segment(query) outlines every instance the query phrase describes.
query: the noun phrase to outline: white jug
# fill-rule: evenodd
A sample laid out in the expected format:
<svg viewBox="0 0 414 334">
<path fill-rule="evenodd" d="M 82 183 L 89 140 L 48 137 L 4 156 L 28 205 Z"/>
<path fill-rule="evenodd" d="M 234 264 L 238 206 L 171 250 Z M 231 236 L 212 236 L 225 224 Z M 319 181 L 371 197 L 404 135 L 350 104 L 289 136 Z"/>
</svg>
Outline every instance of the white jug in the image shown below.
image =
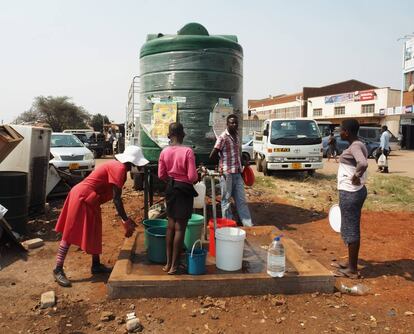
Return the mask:
<svg viewBox="0 0 414 334">
<path fill-rule="evenodd" d="M 197 191 L 198 195 L 197 197 L 194 197 L 194 208 L 199 209 L 203 208 L 204 206 L 206 191 L 206 185 L 203 183 L 205 182 L 199 182 L 194 185 L 194 189 Z"/>
</svg>

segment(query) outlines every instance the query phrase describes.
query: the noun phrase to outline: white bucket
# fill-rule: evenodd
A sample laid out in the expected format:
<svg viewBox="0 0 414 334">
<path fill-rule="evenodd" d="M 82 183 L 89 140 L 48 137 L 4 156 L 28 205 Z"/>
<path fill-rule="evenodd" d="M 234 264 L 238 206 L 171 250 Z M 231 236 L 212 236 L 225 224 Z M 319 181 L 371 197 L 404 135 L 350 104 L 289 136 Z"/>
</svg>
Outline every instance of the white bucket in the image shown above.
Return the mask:
<svg viewBox="0 0 414 334">
<path fill-rule="evenodd" d="M 244 241 L 246 237 L 246 232 L 240 228 L 228 227 L 224 227 L 216 230 L 216 267 L 219 269 L 229 271 L 236 271 L 241 269 L 242 265 L 244 245 Z"/>
</svg>

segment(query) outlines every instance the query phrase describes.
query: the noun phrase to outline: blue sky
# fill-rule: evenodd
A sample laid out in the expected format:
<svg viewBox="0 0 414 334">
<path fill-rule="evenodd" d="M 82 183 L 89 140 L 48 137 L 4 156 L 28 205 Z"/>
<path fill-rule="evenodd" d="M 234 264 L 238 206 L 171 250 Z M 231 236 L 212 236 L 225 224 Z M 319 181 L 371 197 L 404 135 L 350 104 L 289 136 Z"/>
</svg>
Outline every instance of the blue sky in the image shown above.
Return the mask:
<svg viewBox="0 0 414 334">
<path fill-rule="evenodd" d="M 18 1 L 0 0 L 0 122 L 10 122 L 21 113 L 29 109 L 35 97 L 41 95 L 66 95 L 73 98 L 73 102 L 84 107 L 89 112 L 107 114 L 112 121 L 124 122 L 128 90 L 133 76 L 139 74 L 139 50 L 149 33 L 174 33 L 188 22 L 198 22 L 204 25 L 211 34 L 236 34 L 244 50 L 244 99 L 264 97 L 268 95 L 297 92 L 304 86 L 318 86 L 351 79 L 355 79 L 376 85 L 400 88 L 401 82 L 402 42 L 397 42 L 398 38 L 414 31 L 414 16 L 412 12 L 412 2 L 408 0 L 378 1 L 330 1 L 324 0 L 258 1 L 196 1 L 150 1 L 140 0 L 98 1 L 78 0 L 64 1 L 58 0 Z"/>
</svg>

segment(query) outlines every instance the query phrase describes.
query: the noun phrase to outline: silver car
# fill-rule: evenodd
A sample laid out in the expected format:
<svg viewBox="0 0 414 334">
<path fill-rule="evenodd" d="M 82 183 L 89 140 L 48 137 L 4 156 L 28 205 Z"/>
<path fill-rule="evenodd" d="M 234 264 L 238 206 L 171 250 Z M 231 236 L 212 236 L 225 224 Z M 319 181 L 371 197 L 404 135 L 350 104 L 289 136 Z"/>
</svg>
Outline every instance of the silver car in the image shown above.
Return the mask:
<svg viewBox="0 0 414 334">
<path fill-rule="evenodd" d="M 242 152 L 242 157 L 244 161 L 246 161 L 250 162 L 254 160 L 253 149 L 253 139 L 251 138 L 245 138 L 243 139 Z"/>
</svg>

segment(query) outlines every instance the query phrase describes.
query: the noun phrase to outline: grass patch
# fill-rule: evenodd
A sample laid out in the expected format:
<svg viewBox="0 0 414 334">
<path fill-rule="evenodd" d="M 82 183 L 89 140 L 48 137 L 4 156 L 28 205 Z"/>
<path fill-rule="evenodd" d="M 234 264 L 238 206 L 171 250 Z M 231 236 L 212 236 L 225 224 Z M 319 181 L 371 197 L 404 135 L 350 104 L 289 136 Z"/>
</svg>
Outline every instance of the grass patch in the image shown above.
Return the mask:
<svg viewBox="0 0 414 334">
<path fill-rule="evenodd" d="M 270 176 L 257 176 L 254 187 L 261 190 L 262 192 L 272 194 L 287 199 L 294 205 L 309 208 L 314 208 L 325 211 L 329 209 L 331 205 L 338 202 L 338 195 L 336 179 L 336 175 L 326 175 L 317 173 L 312 177 L 305 175 L 297 174 Z M 391 175 L 376 174 L 376 175 L 369 177 L 367 184 L 368 196 L 363 209 L 374 211 L 414 211 L 414 179 L 407 177 Z"/>
<path fill-rule="evenodd" d="M 389 175 L 377 175 L 369 179 L 367 187 L 369 193 L 366 205 L 369 209 L 377 211 L 388 210 L 397 211 L 395 210 L 408 211 L 414 211 L 414 179 L 408 177 Z"/>
</svg>

